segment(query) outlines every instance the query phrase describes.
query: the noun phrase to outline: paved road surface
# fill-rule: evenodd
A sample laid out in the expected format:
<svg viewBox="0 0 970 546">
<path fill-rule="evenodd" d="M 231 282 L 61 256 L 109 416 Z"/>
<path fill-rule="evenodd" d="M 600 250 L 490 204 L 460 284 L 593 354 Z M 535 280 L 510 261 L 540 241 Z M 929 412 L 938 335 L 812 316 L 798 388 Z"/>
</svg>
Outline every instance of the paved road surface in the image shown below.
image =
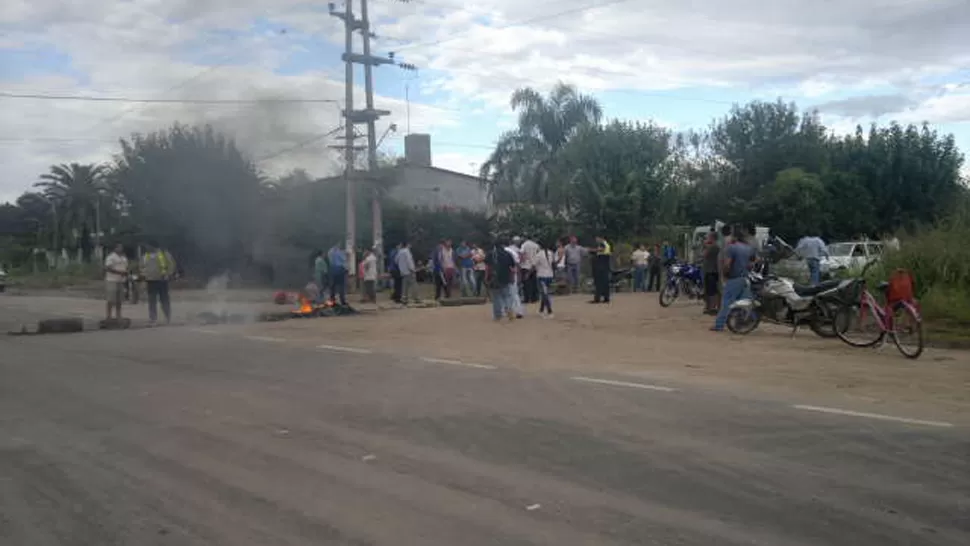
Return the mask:
<svg viewBox="0 0 970 546">
<path fill-rule="evenodd" d="M 804 545 L 970 545 L 970 438 L 964 428 L 895 422 L 801 410 L 782 403 L 692 389 L 687 385 L 607 384 L 555 374 L 526 374 L 464 362 L 435 361 L 290 345 L 280 338 L 230 335 L 230 329 L 170 328 L 0 340 L 0 544 L 9 545 L 443 545 Z"/>
</svg>

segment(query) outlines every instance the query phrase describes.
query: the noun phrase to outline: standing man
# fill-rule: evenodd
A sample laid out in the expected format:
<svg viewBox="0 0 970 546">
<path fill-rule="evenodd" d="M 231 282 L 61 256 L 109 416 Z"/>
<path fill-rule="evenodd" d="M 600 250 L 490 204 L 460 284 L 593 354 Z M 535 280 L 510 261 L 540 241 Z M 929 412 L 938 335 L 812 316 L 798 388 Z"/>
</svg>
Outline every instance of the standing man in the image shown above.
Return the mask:
<svg viewBox="0 0 970 546">
<path fill-rule="evenodd" d="M 325 254 L 323 250 L 318 250 L 314 262 L 314 281 L 318 290 L 317 299 L 317 303 L 322 303 L 326 296 L 326 292 L 329 285 L 329 266 Z"/>
<path fill-rule="evenodd" d="M 143 255 L 141 265 L 142 275 L 146 281 L 148 296 L 149 318 L 152 325 L 156 324 L 158 303 L 160 302 L 166 323 L 170 323 L 171 315 L 171 310 L 169 288 L 169 281 L 176 275 L 177 265 L 171 255 L 166 251 L 160 248 L 157 242 L 151 240 L 147 245 L 147 252 Z"/>
<path fill-rule="evenodd" d="M 610 282 L 612 250 L 611 245 L 601 236 L 596 236 L 597 247 L 592 249 L 595 253 L 593 258 L 594 294 L 594 298 L 591 303 L 610 303 Z"/>
<path fill-rule="evenodd" d="M 487 271 L 486 254 L 484 250 L 478 245 L 474 243 L 473 248 L 473 253 L 475 289 L 474 293 L 476 297 L 480 297 L 485 283 Z"/>
<path fill-rule="evenodd" d="M 646 249 L 646 245 L 641 242 L 633 252 L 631 258 L 631 262 L 634 268 L 634 292 L 641 291 L 646 293 L 646 275 L 650 254 Z"/>
<path fill-rule="evenodd" d="M 805 260 L 809 270 L 810 284 L 814 286 L 819 284 L 821 280 L 820 275 L 820 258 L 829 256 L 826 245 L 822 239 L 816 235 L 810 235 L 802 238 L 798 243 L 795 250 L 798 255 Z"/>
<path fill-rule="evenodd" d="M 527 304 L 539 301 L 538 281 L 535 266 L 535 260 L 540 248 L 538 244 L 528 236 L 521 246 L 521 267 L 523 291 L 523 302 Z"/>
<path fill-rule="evenodd" d="M 515 312 L 511 296 L 514 289 L 513 272 L 515 266 L 513 255 L 503 243 L 502 239 L 496 238 L 492 248 L 486 256 L 486 282 L 490 293 L 493 310 L 493 320 L 498 321 L 507 316 L 510 321 L 515 319 Z"/>
<path fill-rule="evenodd" d="M 104 265 L 106 293 L 106 320 L 112 319 L 112 309 L 115 309 L 115 318 L 119 320 L 122 318 L 122 302 L 124 290 L 124 285 L 127 279 L 128 271 L 128 261 L 125 255 L 123 246 L 119 243 L 114 246 L 112 252 L 106 257 Z"/>
<path fill-rule="evenodd" d="M 451 281 L 453 277 L 455 269 L 454 252 L 451 246 L 450 240 L 441 240 L 439 244 L 433 252 L 431 257 L 432 263 L 432 272 L 434 277 L 435 289 L 435 300 L 439 302 L 444 292 L 444 297 L 450 299 L 451 295 Z"/>
<path fill-rule="evenodd" d="M 677 258 L 677 254 L 676 247 L 672 245 L 667 241 L 664 241 L 662 250 L 664 263 L 664 266 L 668 266 L 674 263 Z"/>
<path fill-rule="evenodd" d="M 397 255 L 402 245 L 398 244 L 390 249 L 387 259 L 387 268 L 392 280 L 392 293 L 391 298 L 394 303 L 401 303 L 401 299 L 402 279 L 399 268 L 397 264 Z"/>
<path fill-rule="evenodd" d="M 647 292 L 655 291 L 659 291 L 660 287 L 662 272 L 662 263 L 661 248 L 659 244 L 655 244 L 652 253 L 650 253 L 648 260 L 648 271 Z"/>
<path fill-rule="evenodd" d="M 395 256 L 395 260 L 402 280 L 401 304 L 405 305 L 411 302 L 417 302 L 416 291 L 417 282 L 416 275 L 416 266 L 409 243 L 404 240 L 400 245 L 399 249 Z"/>
<path fill-rule="evenodd" d="M 330 274 L 330 291 L 331 299 L 336 302 L 339 295 L 340 305 L 347 307 L 346 294 L 347 266 L 347 254 L 344 250 L 340 248 L 339 244 L 334 244 L 328 253 L 329 268 Z"/>
<path fill-rule="evenodd" d="M 721 303 L 714 325 L 710 330 L 719 332 L 724 330 L 731 304 L 746 296 L 748 291 L 747 276 L 755 258 L 754 250 L 746 241 L 746 235 L 742 229 L 736 229 L 734 237 L 734 242 L 726 246 L 723 252 L 724 256 L 722 267 L 725 278 Z"/>
<path fill-rule="evenodd" d="M 372 250 L 366 250 L 362 264 L 363 296 L 363 301 L 370 303 L 376 303 L 376 295 L 377 273 L 378 266 L 377 257 Z"/>
<path fill-rule="evenodd" d="M 474 271 L 473 249 L 464 239 L 460 244 L 456 251 L 459 268 L 460 278 L 460 289 L 463 297 L 471 297 L 474 293 L 475 280 Z"/>
<path fill-rule="evenodd" d="M 569 242 L 565 247 L 565 262 L 568 281 L 573 293 L 579 291 L 580 275 L 583 257 L 587 254 L 587 250 L 578 244 L 578 240 L 576 236 L 569 236 Z"/>
</svg>

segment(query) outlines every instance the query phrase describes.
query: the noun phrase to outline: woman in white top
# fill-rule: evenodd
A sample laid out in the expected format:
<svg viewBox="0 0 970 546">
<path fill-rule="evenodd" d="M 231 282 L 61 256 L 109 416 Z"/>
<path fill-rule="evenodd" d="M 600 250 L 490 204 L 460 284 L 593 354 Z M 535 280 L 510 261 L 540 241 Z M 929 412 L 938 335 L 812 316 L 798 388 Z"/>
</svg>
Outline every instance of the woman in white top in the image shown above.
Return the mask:
<svg viewBox="0 0 970 546">
<path fill-rule="evenodd" d="M 553 313 L 551 303 L 551 288 L 554 278 L 554 271 L 556 256 L 555 251 L 551 251 L 544 245 L 540 243 L 540 248 L 536 253 L 533 260 L 534 267 L 540 290 L 540 303 L 539 316 L 546 318 L 553 318 Z M 543 312 L 547 312 L 544 316 Z"/>
</svg>

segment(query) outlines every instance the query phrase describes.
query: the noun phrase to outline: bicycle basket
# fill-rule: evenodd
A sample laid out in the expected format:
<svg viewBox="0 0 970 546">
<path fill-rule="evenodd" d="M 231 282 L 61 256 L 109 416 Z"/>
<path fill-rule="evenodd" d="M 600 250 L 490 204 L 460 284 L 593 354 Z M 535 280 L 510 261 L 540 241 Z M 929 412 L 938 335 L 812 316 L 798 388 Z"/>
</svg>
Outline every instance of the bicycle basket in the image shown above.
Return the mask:
<svg viewBox="0 0 970 546">
<path fill-rule="evenodd" d="M 903 301 L 911 302 L 915 300 L 914 287 L 914 280 L 912 275 L 908 270 L 902 269 L 897 269 L 891 275 L 889 279 L 886 294 L 887 303 L 890 304 Z"/>
</svg>

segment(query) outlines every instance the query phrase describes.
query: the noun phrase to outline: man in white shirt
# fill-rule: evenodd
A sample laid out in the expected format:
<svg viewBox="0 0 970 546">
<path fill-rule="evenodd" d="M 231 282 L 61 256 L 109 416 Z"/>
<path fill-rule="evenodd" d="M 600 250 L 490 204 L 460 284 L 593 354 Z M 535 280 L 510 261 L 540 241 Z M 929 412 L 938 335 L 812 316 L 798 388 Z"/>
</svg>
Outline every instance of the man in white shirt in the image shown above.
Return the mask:
<svg viewBox="0 0 970 546">
<path fill-rule="evenodd" d="M 127 280 L 128 270 L 128 263 L 122 244 L 116 244 L 111 253 L 106 257 L 104 265 L 105 275 L 106 299 L 106 320 L 112 319 L 112 309 L 114 309 L 116 319 L 121 319 L 121 311 L 124 288 L 124 284 Z"/>
<path fill-rule="evenodd" d="M 538 282 L 535 269 L 535 259 L 541 247 L 529 237 L 521 244 L 521 264 L 522 276 L 521 280 L 523 287 L 523 303 L 534 303 L 539 301 L 539 297 Z"/>
<path fill-rule="evenodd" d="M 828 250 L 823 240 L 819 237 L 815 235 L 811 235 L 802 238 L 797 245 L 795 251 L 799 256 L 805 260 L 808 267 L 811 285 L 818 285 L 820 282 L 820 260 L 824 257 L 828 257 Z"/>
<path fill-rule="evenodd" d="M 521 251 L 519 245 L 522 239 L 516 236 L 512 240 L 512 244 L 504 249 L 512 255 L 515 266 L 515 270 L 512 284 L 510 288 L 511 306 L 517 319 L 524 317 L 524 308 L 520 294 L 520 288 L 521 274 L 520 270 L 521 264 Z"/>
<path fill-rule="evenodd" d="M 376 303 L 377 266 L 377 258 L 373 251 L 368 250 L 362 262 L 363 278 L 363 294 L 365 302 Z"/>
<path fill-rule="evenodd" d="M 634 292 L 639 291 L 646 292 L 646 273 L 650 255 L 646 248 L 645 244 L 640 243 L 637 248 L 632 254 L 631 261 L 634 268 Z"/>
<path fill-rule="evenodd" d="M 403 306 L 417 301 L 416 290 L 417 283 L 416 276 L 416 266 L 411 249 L 410 244 L 406 241 L 401 243 L 400 248 L 395 257 L 396 262 L 402 278 L 402 283 L 401 302 Z"/>
</svg>

